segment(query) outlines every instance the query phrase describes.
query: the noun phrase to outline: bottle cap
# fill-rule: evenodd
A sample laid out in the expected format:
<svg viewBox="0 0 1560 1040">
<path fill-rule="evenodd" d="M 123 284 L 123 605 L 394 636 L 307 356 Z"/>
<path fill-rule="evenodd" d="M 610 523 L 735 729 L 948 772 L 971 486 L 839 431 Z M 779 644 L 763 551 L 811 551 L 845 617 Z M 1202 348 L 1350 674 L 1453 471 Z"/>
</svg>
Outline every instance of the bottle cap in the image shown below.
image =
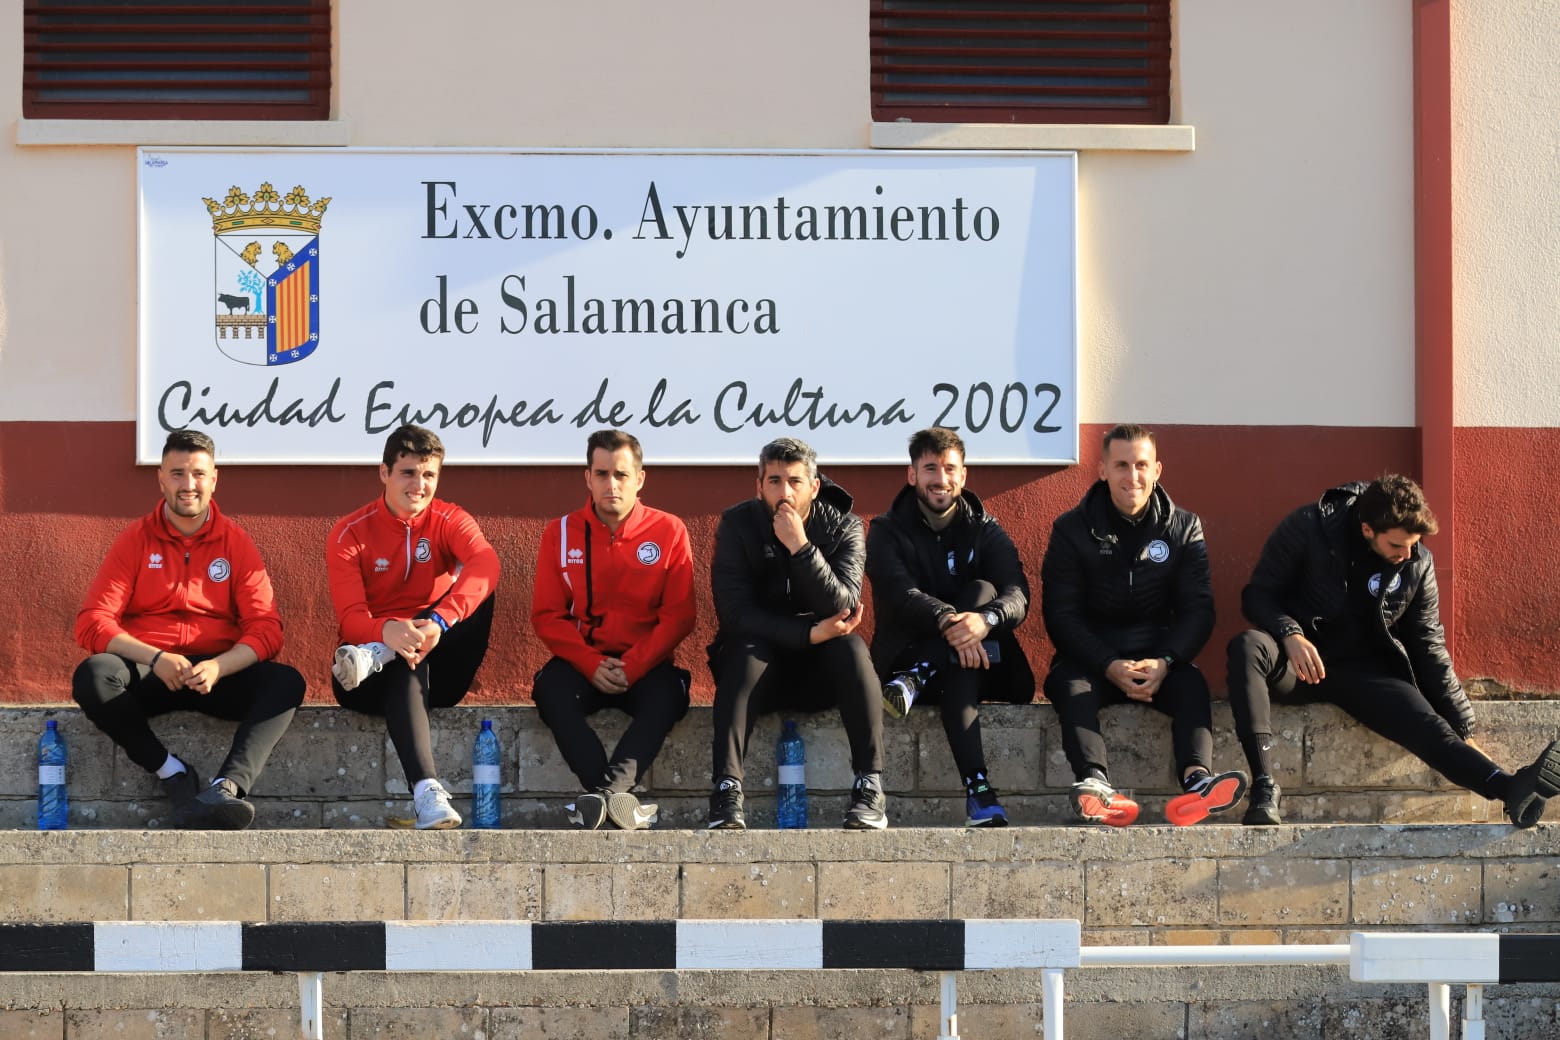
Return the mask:
<svg viewBox="0 0 1560 1040">
<path fill-rule="evenodd" d="M 480 727 L 484 730 L 491 730 L 492 726 L 492 720 L 488 719 L 483 719 Z"/>
<path fill-rule="evenodd" d="M 46 729 L 51 730 L 57 730 L 57 723 L 55 719 L 50 719 L 46 721 Z"/>
</svg>

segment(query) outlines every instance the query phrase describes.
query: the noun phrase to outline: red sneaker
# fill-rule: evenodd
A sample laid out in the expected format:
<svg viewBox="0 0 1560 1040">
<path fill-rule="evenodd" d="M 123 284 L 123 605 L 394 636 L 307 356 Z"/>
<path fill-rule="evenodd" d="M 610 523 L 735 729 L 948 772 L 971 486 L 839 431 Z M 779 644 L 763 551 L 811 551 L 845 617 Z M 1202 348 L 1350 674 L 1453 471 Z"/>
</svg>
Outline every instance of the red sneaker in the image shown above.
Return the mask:
<svg viewBox="0 0 1560 1040">
<path fill-rule="evenodd" d="M 1232 807 L 1242 799 L 1247 789 L 1248 781 L 1244 773 L 1232 771 L 1214 775 L 1204 774 L 1187 793 L 1172 798 L 1166 805 L 1165 814 L 1168 821 L 1177 826 L 1188 826 L 1198 823 L 1209 815 L 1222 812 Z"/>
<path fill-rule="evenodd" d="M 1074 818 L 1081 822 L 1100 823 L 1116 827 L 1130 826 L 1137 818 L 1139 811 L 1138 804 L 1120 794 L 1103 781 L 1091 777 L 1071 785 L 1070 804 Z"/>
</svg>

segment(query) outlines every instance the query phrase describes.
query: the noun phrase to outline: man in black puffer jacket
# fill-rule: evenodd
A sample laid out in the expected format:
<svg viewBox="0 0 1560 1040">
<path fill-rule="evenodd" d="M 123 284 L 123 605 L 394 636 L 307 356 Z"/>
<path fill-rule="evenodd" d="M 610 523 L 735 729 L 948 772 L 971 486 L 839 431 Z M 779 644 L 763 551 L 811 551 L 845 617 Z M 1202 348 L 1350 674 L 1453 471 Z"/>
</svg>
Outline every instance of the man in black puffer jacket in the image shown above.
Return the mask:
<svg viewBox="0 0 1560 1040">
<path fill-rule="evenodd" d="M 1551 743 L 1535 763 L 1509 775 L 1467 740 L 1476 721 L 1445 647 L 1433 558 L 1419 540 L 1438 528 L 1419 487 L 1408 477 L 1388 474 L 1368 484 L 1356 482 L 1338 487 L 1286 517 L 1269 538 L 1242 597 L 1243 613 L 1255 626 L 1230 642 L 1228 689 L 1238 733 L 1255 778 L 1246 824 L 1279 824 L 1279 788 L 1272 778 L 1270 696 L 1297 703 L 1330 701 L 1377 733 L 1401 745 L 1455 784 L 1502 802 L 1516 827 L 1532 827 L 1543 814 L 1545 800 L 1560 791 L 1560 742 Z"/>
<path fill-rule="evenodd" d="M 1009 822 L 989 781 L 981 737 L 978 705 L 982 699 L 1030 703 L 1034 690 L 1034 676 L 1013 632 L 1028 614 L 1029 588 L 1019 556 L 1010 538 L 973 492 L 965 490 L 964 444 L 956 432 L 934 426 L 911 436 L 907 479 L 888 512 L 874 519 L 868 533 L 867 571 L 872 583 L 876 622 L 871 654 L 884 680 L 884 711 L 902 718 L 917 699 L 939 704 L 944 729 L 966 789 L 966 827 L 1002 827 Z"/>
<path fill-rule="evenodd" d="M 811 712 L 837 705 L 850 743 L 855 782 L 844 825 L 848 829 L 882 829 L 888 824 L 881 782 L 883 755 L 881 694 L 865 642 L 854 632 L 862 617 L 861 595 L 865 556 L 864 524 L 851 510 L 852 499 L 841 487 L 819 477 L 814 450 L 798 439 L 780 437 L 760 451 L 757 496 L 727 509 L 720 519 L 710 572 L 719 628 L 708 655 L 715 683 L 712 790 L 708 820 L 710 829 L 744 829 L 746 825 L 742 785 L 745 750 L 758 714 L 784 707 Z"/>
<path fill-rule="evenodd" d="M 1131 701 L 1146 704 L 1170 717 L 1177 772 L 1184 793 L 1169 800 L 1165 815 L 1175 825 L 1188 825 L 1235 805 L 1245 792 L 1246 778 L 1236 771 L 1213 775 L 1210 696 L 1207 681 L 1192 662 L 1212 632 L 1215 614 L 1208 559 L 1199 517 L 1176 507 L 1158 483 L 1161 471 L 1154 434 L 1140 425 L 1117 425 L 1104 435 L 1098 480 L 1078 506 L 1055 520 L 1041 572 L 1043 614 L 1056 654 L 1043 689 L 1058 713 L 1064 750 L 1076 779 L 1069 796 L 1073 814 L 1078 820 L 1125 827 L 1137 818 L 1138 806 L 1111 787 L 1098 713 L 1101 705 Z"/>
</svg>

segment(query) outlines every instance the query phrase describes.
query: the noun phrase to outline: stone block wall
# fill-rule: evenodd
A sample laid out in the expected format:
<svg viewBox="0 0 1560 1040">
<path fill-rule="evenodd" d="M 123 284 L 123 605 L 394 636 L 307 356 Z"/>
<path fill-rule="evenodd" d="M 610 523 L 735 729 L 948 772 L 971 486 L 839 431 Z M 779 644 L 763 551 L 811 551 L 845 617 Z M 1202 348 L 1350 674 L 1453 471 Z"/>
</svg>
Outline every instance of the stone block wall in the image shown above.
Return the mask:
<svg viewBox="0 0 1560 1040">
<path fill-rule="evenodd" d="M 1017 827 L 999 832 L 904 827 L 883 832 L 527 831 L 425 833 L 344 829 L 233 834 L 124 831 L 0 832 L 0 920 L 656 920 L 699 918 L 1078 918 L 1086 945 L 1340 943 L 1354 930 L 1560 931 L 1560 824 L 1520 832 L 1503 825 L 1299 825 L 1274 828 L 1137 826 L 1133 828 Z M 329 1036 L 609 1037 L 624 1040 L 822 1040 L 868 1032 L 888 1040 L 931 1040 L 938 1035 L 938 977 L 891 971 L 624 972 L 330 974 L 325 980 Z M 1266 1040 L 1423 1037 L 1428 1030 L 1423 987 L 1352 984 L 1340 967 L 1081 969 L 1067 972 L 1067 1035 L 1074 1040 L 1150 1037 L 1262 1037 Z M 297 987 L 290 976 L 0 975 L 0 1037 L 239 1037 L 286 1035 L 296 1021 Z M 1042 1021 L 1038 972 L 1004 971 L 960 975 L 961 1034 L 970 1038 L 1038 1035 Z M 1491 1038 L 1554 1036 L 1559 986 L 1505 987 L 1486 990 Z"/>
<path fill-rule="evenodd" d="M 1276 760 L 1286 820 L 1297 822 L 1499 822 L 1501 807 L 1451 785 L 1394 745 L 1375 736 L 1329 705 L 1275 709 Z M 258 828 L 377 828 L 410 813 L 406 783 L 380 720 L 333 708 L 302 708 L 254 790 Z M 133 765 L 74 708 L 0 710 L 0 828 L 35 826 L 35 744 L 46 717 L 57 717 L 69 751 L 72 827 L 158 828 L 166 809 L 154 778 Z M 472 741 L 484 716 L 493 718 L 504 749 L 504 826 L 522 828 L 567 827 L 562 809 L 579 787 L 532 707 L 451 708 L 433 713 L 434 748 L 442 776 L 463 812 L 469 803 Z M 985 705 L 981 723 L 991 775 L 1015 824 L 1044 825 L 1065 822 L 1069 772 L 1049 705 Z M 963 820 L 962 789 L 935 709 L 918 709 L 906 720 L 885 719 L 886 759 L 884 778 L 892 826 L 959 826 Z M 1103 712 L 1114 782 L 1144 803 L 1144 820 L 1156 819 L 1175 788 L 1167 720 L 1138 706 L 1117 706 Z M 642 786 L 661 807 L 663 827 L 702 827 L 710 782 L 712 709 L 696 706 L 674 730 Z M 837 827 L 852 779 L 845 736 L 836 713 L 798 715 L 807 748 L 811 819 L 814 827 Z M 1479 744 L 1496 760 L 1511 767 L 1528 761 L 1560 733 L 1560 701 L 1481 702 Z M 154 719 L 154 727 L 170 748 L 208 778 L 224 757 L 233 726 L 185 712 Z M 747 763 L 750 826 L 773 826 L 774 745 L 780 716 L 767 716 L 757 725 Z M 1216 762 L 1227 768 L 1245 768 L 1227 708 L 1215 705 Z M 609 744 L 621 734 L 627 716 L 608 711 L 596 716 L 598 730 Z"/>
</svg>

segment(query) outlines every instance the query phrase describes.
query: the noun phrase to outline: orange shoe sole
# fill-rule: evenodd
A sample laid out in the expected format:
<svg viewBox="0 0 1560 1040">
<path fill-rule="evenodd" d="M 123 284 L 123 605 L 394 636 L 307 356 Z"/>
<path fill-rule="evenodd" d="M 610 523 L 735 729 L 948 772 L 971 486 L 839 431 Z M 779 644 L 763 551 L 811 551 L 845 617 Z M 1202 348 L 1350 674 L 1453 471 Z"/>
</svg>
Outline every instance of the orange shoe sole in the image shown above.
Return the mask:
<svg viewBox="0 0 1560 1040">
<path fill-rule="evenodd" d="M 1212 814 L 1223 812 L 1238 803 L 1247 791 L 1247 781 L 1243 773 L 1229 772 L 1217 775 L 1205 790 L 1181 795 L 1173 798 L 1167 803 L 1165 811 L 1166 819 L 1172 824 L 1178 826 L 1192 826 Z"/>
<path fill-rule="evenodd" d="M 1084 795 L 1079 800 L 1079 809 L 1089 820 L 1115 827 L 1126 827 L 1135 822 L 1139 813 L 1138 804 L 1117 794 L 1108 803 L 1092 795 Z"/>
</svg>

